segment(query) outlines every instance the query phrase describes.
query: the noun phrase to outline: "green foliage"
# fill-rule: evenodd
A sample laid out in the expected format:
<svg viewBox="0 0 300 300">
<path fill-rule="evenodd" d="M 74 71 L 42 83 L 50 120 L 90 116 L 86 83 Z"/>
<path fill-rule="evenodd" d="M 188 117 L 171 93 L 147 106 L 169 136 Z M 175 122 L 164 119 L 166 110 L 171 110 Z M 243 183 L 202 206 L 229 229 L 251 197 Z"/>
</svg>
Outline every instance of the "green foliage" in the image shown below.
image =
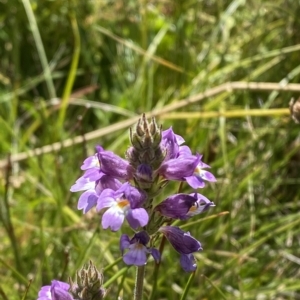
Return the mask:
<svg viewBox="0 0 300 300">
<path fill-rule="evenodd" d="M 110 299 L 117 299 L 117 294 L 127 299 L 131 298 L 134 282 L 134 268 L 127 268 L 121 260 L 118 245 L 120 233 L 111 233 L 100 228 L 99 217 L 94 211 L 84 215 L 76 207 L 79 194 L 71 194 L 68 189 L 80 175 L 80 163 L 99 144 L 122 155 L 129 145 L 127 131 L 130 122 L 116 129 L 108 126 L 153 110 L 158 111 L 170 104 L 230 81 L 243 81 L 297 83 L 300 79 L 300 33 L 300 1 L 289 0 L 269 1 L 222 0 L 110 1 L 51 1 L 8 0 L 0 2 L 0 153 L 1 157 L 0 190 L 1 245 L 0 250 L 0 294 L 3 299 L 21 299 L 26 293 L 26 287 L 32 278 L 26 299 L 35 299 L 40 286 L 47 284 L 54 278 L 65 280 L 91 258 L 96 266 L 103 267 Z M 156 299 L 180 299 L 188 282 L 187 299 L 300 299 L 299 260 L 300 227 L 299 208 L 300 159 L 299 125 L 293 123 L 285 112 L 279 116 L 272 115 L 272 108 L 287 108 L 290 98 L 298 95 L 289 91 L 254 91 L 246 89 L 227 91 L 177 110 L 185 113 L 183 117 L 165 113 L 157 118 L 165 129 L 172 125 L 175 132 L 183 136 L 190 147 L 204 155 L 204 161 L 210 165 L 219 182 L 204 189 L 203 194 L 216 203 L 216 207 L 207 214 L 180 224 L 202 242 L 204 250 L 196 254 L 199 268 L 192 279 L 180 269 L 177 253 L 166 244 L 158 277 Z M 246 116 L 242 114 L 234 118 L 220 116 L 209 118 L 195 117 L 195 112 L 225 112 L 250 108 L 270 109 L 269 116 Z M 54 143 L 61 145 L 60 150 L 51 149 L 16 162 L 13 155 Z M 154 264 L 151 260 L 146 269 L 145 300 L 151 293 Z M 77 143 L 74 137 L 100 129 L 107 130 L 97 139 L 89 137 Z M 178 187 L 172 184 L 167 192 L 173 193 Z"/>
</svg>

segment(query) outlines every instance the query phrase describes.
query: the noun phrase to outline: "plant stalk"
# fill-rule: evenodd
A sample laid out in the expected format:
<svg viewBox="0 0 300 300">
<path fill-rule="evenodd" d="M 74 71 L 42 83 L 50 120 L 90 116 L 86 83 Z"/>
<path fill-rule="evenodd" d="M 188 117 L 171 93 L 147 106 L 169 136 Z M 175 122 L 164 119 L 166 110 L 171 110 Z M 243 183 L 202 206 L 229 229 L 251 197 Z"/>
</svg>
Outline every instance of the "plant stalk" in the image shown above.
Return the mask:
<svg viewBox="0 0 300 300">
<path fill-rule="evenodd" d="M 140 266 L 136 267 L 136 276 L 135 285 L 134 296 L 134 300 L 142 300 L 143 298 L 143 288 L 145 272 L 145 264 L 144 266 Z"/>
</svg>

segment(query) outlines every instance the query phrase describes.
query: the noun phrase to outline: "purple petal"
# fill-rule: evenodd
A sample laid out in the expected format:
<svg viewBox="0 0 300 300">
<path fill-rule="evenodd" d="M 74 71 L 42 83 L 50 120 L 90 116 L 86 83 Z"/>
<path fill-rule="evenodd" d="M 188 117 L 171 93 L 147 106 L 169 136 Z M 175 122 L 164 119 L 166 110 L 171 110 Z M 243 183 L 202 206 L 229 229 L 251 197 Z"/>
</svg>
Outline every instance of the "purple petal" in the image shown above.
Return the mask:
<svg viewBox="0 0 300 300">
<path fill-rule="evenodd" d="M 101 170 L 106 174 L 116 178 L 121 179 L 128 180 L 133 178 L 134 170 L 129 164 L 129 162 L 116 155 L 112 152 L 108 151 L 104 151 L 99 153 L 99 158 L 101 165 Z"/>
<path fill-rule="evenodd" d="M 205 183 L 201 177 L 196 176 L 192 175 L 194 176 L 185 177 L 186 181 L 192 188 L 196 189 L 205 187 Z"/>
<path fill-rule="evenodd" d="M 95 189 L 97 194 L 99 195 L 106 189 L 110 189 L 114 191 L 115 191 L 120 188 L 120 187 L 122 184 L 120 181 L 115 178 L 112 177 L 107 175 L 103 175 L 99 181 L 97 181 Z"/>
<path fill-rule="evenodd" d="M 99 161 L 97 157 L 97 155 L 92 155 L 94 156 L 91 156 L 85 159 L 81 167 L 81 170 L 85 170 L 97 167 L 100 168 Z"/>
<path fill-rule="evenodd" d="M 137 243 L 136 243 L 129 246 L 129 250 L 123 257 L 123 261 L 128 265 L 132 265 L 141 266 L 146 264 L 147 258 L 147 249 L 145 246 L 141 246 L 141 244 Z"/>
<path fill-rule="evenodd" d="M 144 245 L 145 246 L 147 245 L 150 239 L 150 238 L 147 232 L 145 231 L 141 231 L 137 233 L 136 233 L 133 238 L 132 237 L 131 243 L 134 243 L 139 242 L 139 243 Z"/>
<path fill-rule="evenodd" d="M 45 286 L 41 288 L 38 294 L 38 299 L 36 300 L 73 300 L 73 298 L 69 295 L 68 290 L 70 286 L 66 283 L 60 281 L 54 280 L 53 280 L 51 284 L 51 286 Z"/>
<path fill-rule="evenodd" d="M 37 300 L 51 300 L 51 290 L 50 292 L 51 286 L 43 286 L 40 290 L 38 294 L 38 296 Z"/>
<path fill-rule="evenodd" d="M 86 170 L 83 176 L 84 178 L 88 178 L 91 181 L 96 181 L 100 179 L 104 174 L 99 168 L 93 168 Z"/>
<path fill-rule="evenodd" d="M 103 214 L 102 219 L 102 227 L 105 229 L 109 228 L 109 226 L 112 231 L 116 231 L 119 230 L 124 220 L 124 212 L 119 209 L 115 207 L 111 207 Z"/>
<path fill-rule="evenodd" d="M 52 300 L 73 300 L 73 297 L 65 290 L 58 286 L 53 286 L 55 287 L 51 287 L 51 292 Z"/>
<path fill-rule="evenodd" d="M 133 229 L 137 229 L 140 225 L 142 227 L 147 225 L 149 218 L 147 211 L 143 208 L 135 208 L 137 209 L 132 209 L 128 210 L 127 215 L 126 213 L 126 218 L 129 224 Z"/>
<path fill-rule="evenodd" d="M 142 205 L 145 201 L 147 197 L 145 192 L 129 185 L 128 185 L 126 189 L 124 190 L 124 194 L 125 198 L 129 200 L 130 204 L 130 207 L 134 209 L 142 206 Z"/>
<path fill-rule="evenodd" d="M 200 168 L 212 168 L 210 166 L 201 161 L 199 163 Z"/>
<path fill-rule="evenodd" d="M 176 141 L 177 144 L 180 145 L 186 141 L 181 137 L 181 136 L 174 133 L 172 129 L 172 125 L 169 129 L 162 131 L 162 138 L 164 139 L 167 134 L 169 134 L 170 130 L 172 132 L 175 137 Z"/>
<path fill-rule="evenodd" d="M 61 281 L 55 280 L 54 279 L 51 283 L 51 286 L 54 287 L 59 287 L 66 291 L 68 291 L 70 287 L 71 286 L 67 283 Z"/>
<path fill-rule="evenodd" d="M 192 151 L 191 150 L 188 146 L 184 145 L 185 146 L 180 146 L 179 148 L 179 152 L 178 156 L 181 157 L 186 156 L 190 156 L 192 155 Z"/>
<path fill-rule="evenodd" d="M 169 218 L 180 219 L 185 219 L 187 218 L 187 214 L 190 208 L 193 206 L 197 199 L 194 197 L 190 195 L 184 194 L 176 194 L 174 195 L 169 197 L 156 207 L 155 210 L 159 211 L 162 215 Z"/>
<path fill-rule="evenodd" d="M 182 231 L 179 227 L 171 226 L 161 226 L 158 231 L 163 233 L 177 252 L 181 254 L 190 254 L 197 251 L 202 250 L 202 248 L 200 242 L 193 237 L 187 232 Z"/>
<path fill-rule="evenodd" d="M 187 216 L 191 217 L 195 215 L 197 215 L 208 210 L 211 207 L 216 205 L 204 196 L 196 192 L 194 196 L 197 197 L 197 200 L 194 205 L 190 208 L 188 214 L 187 212 Z"/>
<path fill-rule="evenodd" d="M 128 248 L 129 248 L 130 244 L 130 240 L 128 235 L 124 234 L 123 233 L 120 239 L 120 249 L 123 255 L 124 250 Z"/>
<path fill-rule="evenodd" d="M 97 206 L 96 207 L 97 211 L 100 211 L 101 209 L 113 206 L 116 204 L 116 201 L 114 197 L 114 191 L 110 189 L 105 189 L 98 198 Z"/>
<path fill-rule="evenodd" d="M 163 151 L 167 153 L 166 154 L 165 160 L 168 160 L 176 158 L 179 150 L 179 146 L 177 142 L 176 137 L 172 129 L 172 127 L 170 127 L 170 128 L 162 132 L 162 137 L 161 146 Z"/>
<path fill-rule="evenodd" d="M 79 210 L 83 209 L 83 212 L 84 214 L 88 212 L 92 207 L 96 206 L 98 198 L 98 196 L 95 191 L 96 190 L 89 190 L 87 191 L 86 191 L 80 196 L 77 207 Z"/>
<path fill-rule="evenodd" d="M 197 267 L 195 259 L 193 255 L 192 254 L 184 255 L 186 254 L 181 254 L 180 261 L 181 266 L 185 272 L 193 272 L 195 271 Z"/>
<path fill-rule="evenodd" d="M 211 182 L 215 182 L 217 181 L 215 177 L 212 173 L 205 170 L 201 170 L 200 174 L 201 178 Z"/>
<path fill-rule="evenodd" d="M 156 249 L 154 248 L 150 248 L 149 250 L 151 254 L 156 262 L 157 263 L 159 263 L 161 258 L 160 252 Z"/>
<path fill-rule="evenodd" d="M 157 172 L 165 178 L 169 180 L 184 180 L 185 177 L 192 176 L 196 167 L 198 164 L 200 160 L 199 156 L 186 156 L 179 158 L 175 159 L 171 159 L 163 163 Z"/>
<path fill-rule="evenodd" d="M 70 191 L 72 192 L 76 192 L 91 189 L 95 188 L 95 183 L 94 181 L 90 181 L 88 178 L 80 177 L 76 182 L 75 184 L 71 186 Z"/>
</svg>

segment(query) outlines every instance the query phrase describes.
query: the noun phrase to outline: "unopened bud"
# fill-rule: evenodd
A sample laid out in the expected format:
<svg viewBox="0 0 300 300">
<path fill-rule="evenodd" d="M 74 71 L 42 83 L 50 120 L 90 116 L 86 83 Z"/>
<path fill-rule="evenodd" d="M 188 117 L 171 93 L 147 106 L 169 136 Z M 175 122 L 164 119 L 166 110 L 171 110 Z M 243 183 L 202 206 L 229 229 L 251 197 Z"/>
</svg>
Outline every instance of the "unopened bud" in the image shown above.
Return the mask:
<svg viewBox="0 0 300 300">
<path fill-rule="evenodd" d="M 106 294 L 106 290 L 102 287 L 103 281 L 103 274 L 97 270 L 90 260 L 89 264 L 80 269 L 77 273 L 75 284 L 70 278 L 70 287 L 69 292 L 73 295 L 74 299 L 89 300 L 102 300 Z"/>
<path fill-rule="evenodd" d="M 293 120 L 297 123 L 300 123 L 300 98 L 297 99 L 299 100 L 295 100 L 293 97 L 289 103 L 290 112 Z"/>
</svg>

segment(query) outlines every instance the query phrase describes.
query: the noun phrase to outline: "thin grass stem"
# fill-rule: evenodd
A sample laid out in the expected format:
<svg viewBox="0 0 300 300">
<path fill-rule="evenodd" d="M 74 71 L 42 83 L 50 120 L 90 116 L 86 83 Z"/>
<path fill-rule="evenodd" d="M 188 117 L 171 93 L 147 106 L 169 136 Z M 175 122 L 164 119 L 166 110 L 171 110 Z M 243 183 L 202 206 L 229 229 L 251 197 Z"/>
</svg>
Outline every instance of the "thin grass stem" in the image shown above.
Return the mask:
<svg viewBox="0 0 300 300">
<path fill-rule="evenodd" d="M 29 23 L 34 39 L 42 66 L 45 76 L 45 80 L 47 85 L 49 96 L 51 99 L 56 98 L 56 94 L 54 84 L 52 78 L 50 69 L 43 44 L 41 37 L 33 11 L 31 5 L 30 0 L 22 0 L 25 9 L 29 22 Z"/>
</svg>

